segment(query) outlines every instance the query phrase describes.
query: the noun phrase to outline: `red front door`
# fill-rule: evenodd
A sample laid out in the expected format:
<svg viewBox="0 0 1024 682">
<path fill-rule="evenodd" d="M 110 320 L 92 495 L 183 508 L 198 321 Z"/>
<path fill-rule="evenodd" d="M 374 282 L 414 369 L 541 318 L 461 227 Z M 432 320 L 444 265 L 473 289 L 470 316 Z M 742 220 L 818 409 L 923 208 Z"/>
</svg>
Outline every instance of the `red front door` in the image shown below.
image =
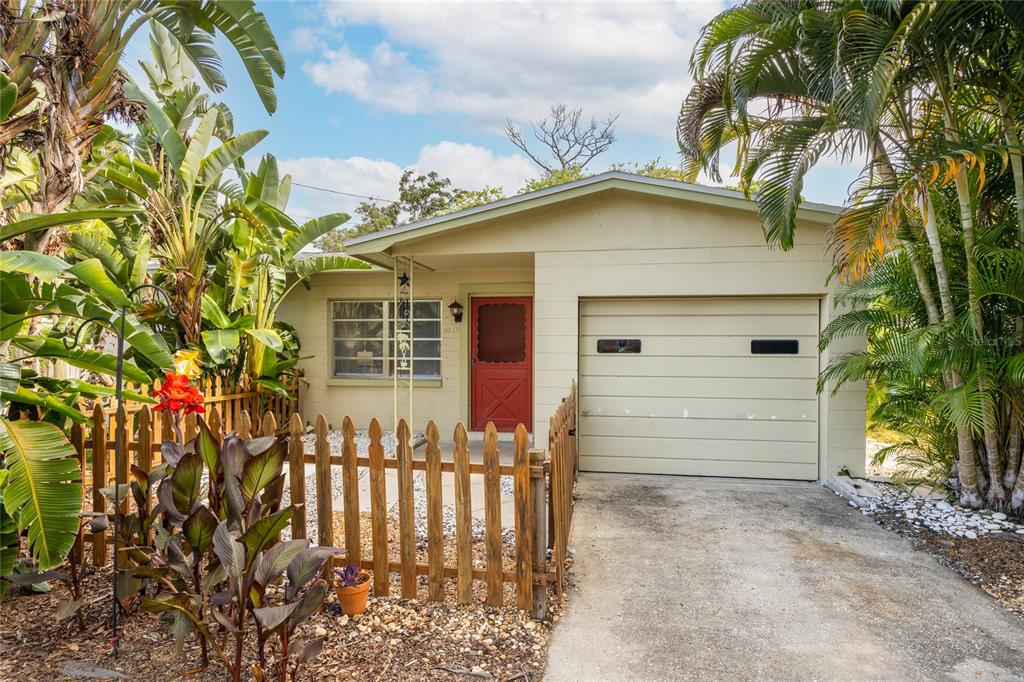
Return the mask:
<svg viewBox="0 0 1024 682">
<path fill-rule="evenodd" d="M 532 431 L 532 299 L 528 297 L 473 297 L 471 301 L 471 428 L 478 431 L 484 429 L 488 421 L 493 422 L 499 431 L 513 431 L 520 422 Z"/>
</svg>

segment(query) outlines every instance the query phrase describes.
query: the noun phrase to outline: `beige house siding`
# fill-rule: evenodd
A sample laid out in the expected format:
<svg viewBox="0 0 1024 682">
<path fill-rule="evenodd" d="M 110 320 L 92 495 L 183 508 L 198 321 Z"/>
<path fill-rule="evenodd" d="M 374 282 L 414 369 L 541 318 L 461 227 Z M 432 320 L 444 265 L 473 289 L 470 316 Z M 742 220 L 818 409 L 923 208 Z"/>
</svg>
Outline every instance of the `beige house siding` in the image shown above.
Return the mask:
<svg viewBox="0 0 1024 682">
<path fill-rule="evenodd" d="M 325 273 L 314 277 L 310 288 L 297 287 L 282 306 L 279 318 L 295 328 L 301 343 L 301 355 L 313 357 L 301 363 L 307 385 L 304 395 L 303 417 L 311 422 L 317 414 L 324 414 L 334 426 L 339 426 L 345 415 L 351 416 L 358 428 L 366 428 L 371 418 L 377 417 L 384 427 L 390 430 L 393 411 L 393 388 L 390 380 L 368 385 L 368 380 L 338 380 L 331 377 L 331 351 L 329 301 L 343 299 L 389 299 L 393 297 L 393 276 L 389 271 Z M 466 418 L 463 381 L 469 366 L 464 350 L 468 324 L 468 315 L 458 324 L 453 321 L 446 306 L 465 292 L 502 293 L 529 293 L 533 277 L 533 269 L 493 269 L 437 272 L 416 271 L 414 275 L 414 294 L 416 299 L 440 299 L 442 303 L 442 382 L 417 383 L 413 392 L 413 416 L 416 430 L 423 430 L 427 419 L 435 419 L 442 434 L 447 438 L 458 421 Z M 405 404 L 400 408 L 404 417 Z"/>
<path fill-rule="evenodd" d="M 497 219 L 484 224 L 396 244 L 392 253 L 422 257 L 447 254 L 534 253 L 534 439 L 540 445 L 546 444 L 548 419 L 578 373 L 579 309 L 580 299 L 611 297 L 750 296 L 813 296 L 821 299 L 821 323 L 823 327 L 834 315 L 833 289 L 827 284 L 832 265 L 824 244 L 824 225 L 805 221 L 799 225 L 795 248 L 787 252 L 768 248 L 755 212 L 625 191 L 612 190 Z M 847 386 L 834 397 L 824 392 L 819 398 L 819 474 L 823 479 L 845 464 L 854 475 L 864 473 L 864 386 Z M 844 341 L 843 348 L 863 347 L 863 338 Z M 829 353 L 823 353 L 820 362 L 827 363 Z"/>
<path fill-rule="evenodd" d="M 519 207 L 503 204 L 453 215 L 450 219 L 357 244 L 352 253 L 386 264 L 395 256 L 412 256 L 435 271 L 417 270 L 414 282 L 415 298 L 440 298 L 445 306 L 442 333 L 442 381 L 414 389 L 414 427 L 421 430 L 427 418 L 437 419 L 442 432 L 449 433 L 457 421 L 468 419 L 468 316 L 456 325 L 445 308 L 457 297 L 468 310 L 470 295 L 534 295 L 533 435 L 537 446 L 546 446 L 548 419 L 579 373 L 580 302 L 598 298 L 654 298 L 793 297 L 817 300 L 820 329 L 835 317 L 835 281 L 828 282 L 832 266 L 824 241 L 824 223 L 832 215 L 822 206 L 798 213 L 797 247 L 787 252 L 767 247 L 756 213 L 740 198 L 674 184 L 630 179 L 612 173 L 607 180 L 579 183 L 560 194 L 539 194 Z M 367 385 L 331 380 L 328 305 L 331 299 L 391 298 L 393 277 L 387 272 L 345 272 L 314 276 L 311 290 L 297 290 L 284 305 L 281 316 L 299 331 L 303 354 L 315 356 L 303 364 L 308 382 L 304 412 L 310 417 L 321 412 L 337 425 L 347 413 L 363 428 L 374 415 L 387 425 L 393 410 L 392 384 Z M 825 479 L 843 465 L 856 475 L 864 472 L 865 386 L 849 384 L 833 396 L 828 390 L 817 397 L 818 476 Z M 834 353 L 863 348 L 863 338 L 844 339 L 817 357 L 820 370 Z"/>
</svg>

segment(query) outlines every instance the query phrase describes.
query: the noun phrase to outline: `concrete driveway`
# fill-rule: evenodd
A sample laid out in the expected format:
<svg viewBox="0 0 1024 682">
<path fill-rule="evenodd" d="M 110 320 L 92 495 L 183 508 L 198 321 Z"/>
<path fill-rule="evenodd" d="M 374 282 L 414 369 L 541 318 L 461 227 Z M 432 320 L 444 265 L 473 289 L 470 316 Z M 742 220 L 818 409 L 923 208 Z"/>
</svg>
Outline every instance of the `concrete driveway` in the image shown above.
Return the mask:
<svg viewBox="0 0 1024 682">
<path fill-rule="evenodd" d="M 882 529 L 817 484 L 657 476 L 581 474 L 572 536 L 577 586 L 553 635 L 545 680 L 972 680 L 1024 680 L 1024 623 L 996 606 L 986 595 L 923 552 L 915 552 L 910 541 Z"/>
</svg>

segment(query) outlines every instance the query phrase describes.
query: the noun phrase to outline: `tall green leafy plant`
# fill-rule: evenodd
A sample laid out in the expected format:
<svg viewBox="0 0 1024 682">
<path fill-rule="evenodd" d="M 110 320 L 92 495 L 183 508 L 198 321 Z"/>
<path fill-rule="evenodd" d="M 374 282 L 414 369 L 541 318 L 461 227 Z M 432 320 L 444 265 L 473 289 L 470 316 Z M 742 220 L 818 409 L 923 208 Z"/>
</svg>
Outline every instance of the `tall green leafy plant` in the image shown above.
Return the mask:
<svg viewBox="0 0 1024 682">
<path fill-rule="evenodd" d="M 135 33 L 151 23 L 176 46 L 212 91 L 219 92 L 226 86 L 218 53 L 213 46 L 215 36 L 222 35 L 238 54 L 267 112 L 276 110 L 274 79 L 284 75 L 284 60 L 263 14 L 256 10 L 251 0 L 224 2 L 178 2 L 174 0 L 127 0 L 123 2 L 81 2 L 77 0 L 9 0 L 0 7 L 0 59 L 7 66 L 0 87 L 0 151 L 19 146 L 38 157 L 36 190 L 30 195 L 30 215 L 43 216 L 64 212 L 81 195 L 91 175 L 93 144 L 109 118 L 138 118 L 138 106 L 124 94 L 128 78 L 122 68 L 123 56 Z M 24 242 L 25 249 L 46 253 L 53 244 L 54 228 L 28 234 Z M 23 216 L 4 215 L 11 222 Z"/>
</svg>

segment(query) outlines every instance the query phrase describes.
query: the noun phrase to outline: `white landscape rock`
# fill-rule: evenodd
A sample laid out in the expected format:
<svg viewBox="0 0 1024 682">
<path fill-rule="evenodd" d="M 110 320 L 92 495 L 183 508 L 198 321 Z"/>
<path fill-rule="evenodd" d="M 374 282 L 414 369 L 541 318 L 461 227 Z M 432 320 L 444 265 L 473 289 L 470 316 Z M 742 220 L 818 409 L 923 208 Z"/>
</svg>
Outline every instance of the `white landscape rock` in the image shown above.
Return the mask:
<svg viewBox="0 0 1024 682">
<path fill-rule="evenodd" d="M 1024 525 L 1011 520 L 1005 513 L 968 509 L 943 499 L 937 499 L 932 489 L 925 498 L 887 483 L 878 483 L 842 476 L 835 476 L 823 485 L 848 501 L 851 507 L 859 508 L 862 514 L 870 516 L 901 516 L 912 528 L 923 527 L 940 534 L 973 539 L 993 533 L 1024 535 Z"/>
<path fill-rule="evenodd" d="M 881 492 L 872 482 L 861 479 L 856 479 L 846 476 L 837 475 L 827 481 L 824 485 L 838 495 L 849 501 L 852 506 L 863 508 L 868 506 L 867 500 L 881 498 Z"/>
</svg>

